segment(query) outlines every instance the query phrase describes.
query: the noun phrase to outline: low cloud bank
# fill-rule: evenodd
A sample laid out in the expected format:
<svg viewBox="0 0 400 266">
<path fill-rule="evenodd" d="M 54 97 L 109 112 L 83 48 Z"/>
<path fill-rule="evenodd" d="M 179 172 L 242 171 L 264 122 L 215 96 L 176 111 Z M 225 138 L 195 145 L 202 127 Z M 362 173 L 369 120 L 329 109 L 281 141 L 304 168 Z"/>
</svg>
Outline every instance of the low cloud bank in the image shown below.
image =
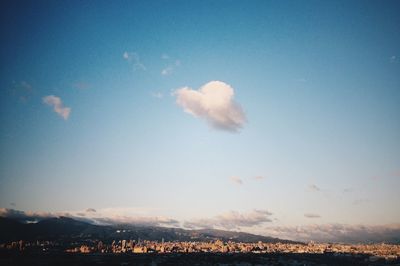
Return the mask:
<svg viewBox="0 0 400 266">
<path fill-rule="evenodd" d="M 187 220 L 183 222 L 183 226 L 181 226 L 181 222 L 175 219 L 161 216 L 147 215 L 145 210 L 134 208 L 116 208 L 100 209 L 96 210 L 91 208 L 78 212 L 47 212 L 23 211 L 5 208 L 0 208 L 0 217 L 12 218 L 24 222 L 36 222 L 45 219 L 63 216 L 100 225 L 130 224 L 148 226 L 182 227 L 188 229 L 217 229 L 243 231 L 256 231 L 267 236 L 306 242 L 312 241 L 319 242 L 346 243 L 377 243 L 381 242 L 392 243 L 400 243 L 400 223 L 384 225 L 354 225 L 331 223 L 333 224 L 316 224 L 297 226 L 273 226 L 272 221 L 272 213 L 266 210 L 254 210 L 247 212 L 243 212 L 231 211 L 209 218 Z M 265 227 L 270 222 L 271 226 Z"/>
<path fill-rule="evenodd" d="M 378 225 L 359 225 L 337 224 L 312 224 L 314 225 L 294 226 L 279 226 L 267 227 L 263 233 L 270 236 L 300 241 L 332 242 L 337 243 L 337 242 L 346 243 L 372 243 L 381 242 L 400 243 L 400 224 Z"/>
<path fill-rule="evenodd" d="M 183 227 L 191 229 L 198 229 L 209 228 L 216 229 L 239 230 L 245 228 L 257 226 L 261 225 L 264 223 L 272 221 L 270 217 L 273 214 L 265 210 L 253 210 L 253 211 L 242 213 L 236 211 L 232 211 L 221 214 L 216 216 L 212 218 L 201 219 L 197 219 L 184 222 Z"/>
<path fill-rule="evenodd" d="M 37 222 L 45 219 L 63 216 L 72 218 L 78 220 L 88 222 L 94 224 L 104 225 L 125 224 L 130 224 L 148 226 L 160 226 L 179 227 L 179 221 L 169 218 L 161 216 L 154 216 L 144 215 L 140 213 L 135 214 L 136 210 L 132 208 L 128 208 L 104 209 L 96 210 L 92 208 L 89 208 L 84 211 L 72 212 L 57 212 L 53 213 L 49 212 L 42 212 L 22 211 L 4 208 L 0 208 L 0 217 L 15 219 L 21 222 Z"/>
</svg>

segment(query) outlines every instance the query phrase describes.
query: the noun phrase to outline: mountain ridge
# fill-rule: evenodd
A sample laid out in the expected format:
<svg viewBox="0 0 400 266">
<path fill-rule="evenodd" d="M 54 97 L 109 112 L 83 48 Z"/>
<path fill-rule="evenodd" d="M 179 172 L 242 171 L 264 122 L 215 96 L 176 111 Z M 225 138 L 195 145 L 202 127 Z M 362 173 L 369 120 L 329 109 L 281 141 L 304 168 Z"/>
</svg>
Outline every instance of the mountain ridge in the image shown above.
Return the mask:
<svg viewBox="0 0 400 266">
<path fill-rule="evenodd" d="M 60 217 L 44 219 L 36 223 L 23 223 L 11 218 L 0 217 L 0 241 L 33 240 L 49 240 L 87 238 L 101 239 L 107 241 L 122 239 L 137 239 L 159 241 L 163 239 L 166 241 L 210 241 L 215 240 L 243 242 L 257 242 L 259 241 L 271 243 L 301 243 L 293 241 L 241 232 L 220 230 L 216 229 L 200 229 L 190 230 L 179 228 L 152 226 L 126 224 L 114 225 L 97 225 L 62 216 Z"/>
</svg>

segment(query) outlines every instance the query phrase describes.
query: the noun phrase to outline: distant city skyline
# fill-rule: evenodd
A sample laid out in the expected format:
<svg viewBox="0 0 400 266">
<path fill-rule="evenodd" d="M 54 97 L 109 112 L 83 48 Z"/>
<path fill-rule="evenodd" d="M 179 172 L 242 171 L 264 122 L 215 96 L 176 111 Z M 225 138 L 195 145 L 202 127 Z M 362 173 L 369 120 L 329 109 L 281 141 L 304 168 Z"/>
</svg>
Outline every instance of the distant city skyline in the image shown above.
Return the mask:
<svg viewBox="0 0 400 266">
<path fill-rule="evenodd" d="M 336 235 L 344 231 L 360 235 L 367 232 L 400 232 L 400 226 L 400 90 L 400 5 L 398 1 L 124 1 L 5 1 L 1 4 L 0 87 L 0 216 L 34 219 L 64 215 L 97 223 L 124 222 L 189 228 L 214 228 L 236 230 L 297 240 Z"/>
</svg>

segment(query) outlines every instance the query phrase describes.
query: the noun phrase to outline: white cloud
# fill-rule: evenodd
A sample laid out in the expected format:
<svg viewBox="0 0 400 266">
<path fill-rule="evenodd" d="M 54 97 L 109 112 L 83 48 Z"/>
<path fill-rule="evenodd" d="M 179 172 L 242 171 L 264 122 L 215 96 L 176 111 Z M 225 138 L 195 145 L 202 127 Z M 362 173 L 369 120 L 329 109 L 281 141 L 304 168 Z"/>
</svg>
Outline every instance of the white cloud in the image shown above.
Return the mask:
<svg viewBox="0 0 400 266">
<path fill-rule="evenodd" d="M 53 95 L 49 95 L 44 97 L 43 98 L 43 102 L 48 105 L 53 107 L 54 112 L 55 112 L 59 115 L 65 120 L 67 120 L 70 114 L 71 110 L 71 108 L 70 107 L 66 107 L 64 106 L 62 101 L 61 98 Z"/>
<path fill-rule="evenodd" d="M 146 68 L 144 64 L 140 61 L 140 58 L 138 54 L 134 52 L 129 52 L 125 51 L 123 54 L 123 58 L 130 64 L 133 66 L 133 70 L 146 70 Z"/>
<path fill-rule="evenodd" d="M 236 211 L 232 211 L 221 214 L 216 216 L 212 218 L 200 219 L 191 220 L 184 223 L 184 227 L 189 228 L 207 228 L 226 229 L 230 230 L 235 229 L 240 229 L 243 227 L 252 227 L 261 225 L 267 222 L 271 222 L 270 216 L 273 214 L 265 210 L 253 210 L 253 211 L 242 213 Z"/>
<path fill-rule="evenodd" d="M 245 115 L 240 105 L 233 100 L 234 96 L 234 89 L 229 85 L 220 81 L 211 81 L 204 85 L 198 90 L 194 90 L 188 87 L 184 87 L 175 91 L 174 94 L 176 97 L 176 103 L 183 108 L 184 111 L 196 117 L 203 118 L 214 128 L 234 132 L 238 131 L 243 126 L 246 121 Z"/>
<path fill-rule="evenodd" d="M 277 226 L 267 227 L 264 232 L 264 234 L 269 236 L 300 241 L 334 242 L 355 243 L 365 242 L 400 241 L 400 224 L 380 225 L 369 226 L 365 225 L 332 224 L 311 224 L 313 225 L 293 226 Z"/>
<path fill-rule="evenodd" d="M 231 176 L 230 179 L 232 182 L 242 185 L 243 183 L 243 181 L 239 178 L 241 177 L 235 176 Z"/>
<path fill-rule="evenodd" d="M 322 217 L 318 214 L 310 213 L 306 213 L 303 215 L 307 218 L 320 218 Z"/>
</svg>

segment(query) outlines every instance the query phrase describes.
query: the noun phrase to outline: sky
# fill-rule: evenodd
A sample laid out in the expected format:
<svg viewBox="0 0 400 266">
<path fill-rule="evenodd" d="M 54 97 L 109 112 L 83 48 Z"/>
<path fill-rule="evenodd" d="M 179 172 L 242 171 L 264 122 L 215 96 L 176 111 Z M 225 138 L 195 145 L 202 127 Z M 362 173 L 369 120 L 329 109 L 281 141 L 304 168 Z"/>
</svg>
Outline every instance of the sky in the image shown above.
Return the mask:
<svg viewBox="0 0 400 266">
<path fill-rule="evenodd" d="M 400 5 L 398 1 L 41 1 L 3 1 L 0 5 L 1 36 L 0 55 L 0 215 L 43 217 L 65 214 L 98 222 L 116 221 L 196 228 L 209 227 L 300 239 L 325 239 L 345 230 L 361 235 L 367 231 L 382 231 L 400 235 L 400 100 Z M 311 235 L 320 230 L 321 235 Z"/>
</svg>

